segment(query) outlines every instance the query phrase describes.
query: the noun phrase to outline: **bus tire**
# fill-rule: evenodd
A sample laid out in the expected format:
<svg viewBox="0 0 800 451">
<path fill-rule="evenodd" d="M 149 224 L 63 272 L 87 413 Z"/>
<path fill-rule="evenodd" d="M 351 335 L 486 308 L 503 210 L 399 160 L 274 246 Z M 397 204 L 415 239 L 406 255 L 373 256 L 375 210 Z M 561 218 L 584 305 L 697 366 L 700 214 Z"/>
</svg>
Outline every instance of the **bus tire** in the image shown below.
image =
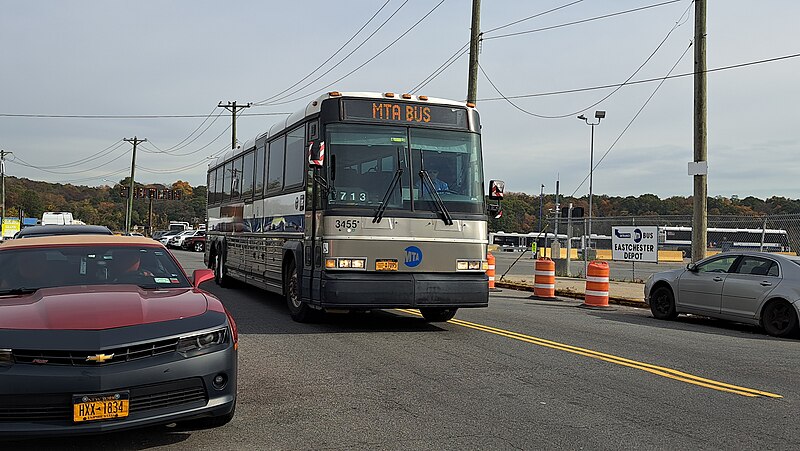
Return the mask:
<svg viewBox="0 0 800 451">
<path fill-rule="evenodd" d="M 217 285 L 224 288 L 226 287 L 230 287 L 231 283 L 230 277 L 226 275 L 226 271 L 225 258 L 224 252 L 219 248 L 217 248 L 217 252 L 213 255 L 215 255 L 214 267 L 215 281 Z"/>
<path fill-rule="evenodd" d="M 444 322 L 448 321 L 454 317 L 458 309 L 456 308 L 419 308 L 420 312 L 425 320 L 432 322 Z"/>
<path fill-rule="evenodd" d="M 317 312 L 310 307 L 306 302 L 302 301 L 301 296 L 299 282 L 299 277 L 296 266 L 294 262 L 290 262 L 287 268 L 284 284 L 287 304 L 290 314 L 293 320 L 301 323 L 310 322 L 313 320 Z"/>
</svg>

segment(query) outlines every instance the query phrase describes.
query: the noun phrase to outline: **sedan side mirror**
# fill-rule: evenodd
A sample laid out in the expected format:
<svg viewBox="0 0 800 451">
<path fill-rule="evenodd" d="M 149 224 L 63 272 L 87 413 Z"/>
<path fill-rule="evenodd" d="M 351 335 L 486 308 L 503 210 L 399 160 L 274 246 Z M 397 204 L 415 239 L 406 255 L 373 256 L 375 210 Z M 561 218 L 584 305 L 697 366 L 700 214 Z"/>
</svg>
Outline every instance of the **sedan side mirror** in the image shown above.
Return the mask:
<svg viewBox="0 0 800 451">
<path fill-rule="evenodd" d="M 697 265 L 694 263 L 691 262 L 687 264 L 686 269 L 691 272 L 697 272 Z"/>
<path fill-rule="evenodd" d="M 194 288 L 198 288 L 201 283 L 210 280 L 214 279 L 214 272 L 209 269 L 199 269 L 194 271 L 193 272 L 192 279 L 192 283 Z"/>
</svg>

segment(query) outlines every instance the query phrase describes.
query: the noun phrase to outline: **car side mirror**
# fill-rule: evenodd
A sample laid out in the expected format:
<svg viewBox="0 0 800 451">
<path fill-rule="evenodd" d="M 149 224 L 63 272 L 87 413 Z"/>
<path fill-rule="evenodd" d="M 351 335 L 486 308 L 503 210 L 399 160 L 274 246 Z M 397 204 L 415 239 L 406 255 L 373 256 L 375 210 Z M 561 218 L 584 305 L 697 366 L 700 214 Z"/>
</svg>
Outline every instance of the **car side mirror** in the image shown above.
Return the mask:
<svg viewBox="0 0 800 451">
<path fill-rule="evenodd" d="M 496 180 L 491 180 L 489 184 L 489 196 L 488 196 L 490 200 L 502 200 L 504 195 L 504 181 Z"/>
<path fill-rule="evenodd" d="M 691 262 L 687 264 L 686 269 L 691 272 L 697 272 L 697 266 L 695 263 L 691 263 Z"/>
<path fill-rule="evenodd" d="M 500 205 L 493 204 L 489 204 L 487 208 L 487 211 L 490 218 L 499 219 L 502 215 L 502 209 Z"/>
<path fill-rule="evenodd" d="M 313 141 L 309 143 L 309 167 L 313 168 L 318 167 L 322 167 L 324 163 L 325 153 L 325 146 L 324 141 L 316 145 Z"/>
<path fill-rule="evenodd" d="M 193 287 L 198 288 L 200 284 L 206 281 L 214 279 L 214 272 L 209 269 L 199 269 L 194 271 L 192 277 L 193 281 Z"/>
</svg>

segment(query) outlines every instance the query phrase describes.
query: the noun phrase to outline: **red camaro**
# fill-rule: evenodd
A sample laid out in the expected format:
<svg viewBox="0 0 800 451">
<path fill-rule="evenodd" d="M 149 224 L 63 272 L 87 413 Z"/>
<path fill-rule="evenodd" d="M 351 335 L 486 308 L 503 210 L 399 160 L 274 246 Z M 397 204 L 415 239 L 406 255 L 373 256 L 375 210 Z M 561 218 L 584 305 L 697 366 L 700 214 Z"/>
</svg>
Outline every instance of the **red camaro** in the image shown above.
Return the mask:
<svg viewBox="0 0 800 451">
<path fill-rule="evenodd" d="M 223 425 L 233 418 L 236 403 L 238 334 L 234 321 L 218 299 L 197 287 L 214 276 L 210 270 L 196 270 L 191 283 L 173 256 L 160 244 L 148 238 L 84 235 L 13 240 L 0 244 L 0 435 L 80 434 L 186 421 L 212 426 Z"/>
</svg>

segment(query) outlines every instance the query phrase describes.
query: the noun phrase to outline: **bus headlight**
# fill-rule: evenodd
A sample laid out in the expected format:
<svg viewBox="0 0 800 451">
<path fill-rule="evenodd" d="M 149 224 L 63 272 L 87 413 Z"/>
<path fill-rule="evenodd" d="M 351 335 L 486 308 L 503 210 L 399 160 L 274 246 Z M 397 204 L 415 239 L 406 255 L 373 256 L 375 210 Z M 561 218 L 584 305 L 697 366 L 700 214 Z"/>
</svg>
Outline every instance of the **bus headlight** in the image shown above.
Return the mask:
<svg viewBox="0 0 800 451">
<path fill-rule="evenodd" d="M 457 270 L 462 271 L 477 271 L 482 270 L 483 265 L 483 261 L 479 260 L 457 260 Z"/>
<path fill-rule="evenodd" d="M 351 269 L 366 270 L 366 258 L 327 258 L 325 265 L 326 269 Z"/>
</svg>

